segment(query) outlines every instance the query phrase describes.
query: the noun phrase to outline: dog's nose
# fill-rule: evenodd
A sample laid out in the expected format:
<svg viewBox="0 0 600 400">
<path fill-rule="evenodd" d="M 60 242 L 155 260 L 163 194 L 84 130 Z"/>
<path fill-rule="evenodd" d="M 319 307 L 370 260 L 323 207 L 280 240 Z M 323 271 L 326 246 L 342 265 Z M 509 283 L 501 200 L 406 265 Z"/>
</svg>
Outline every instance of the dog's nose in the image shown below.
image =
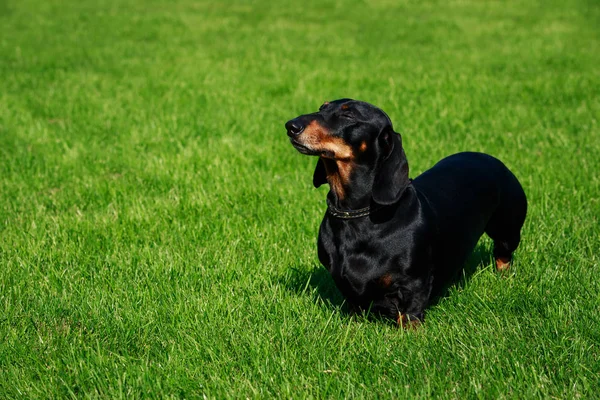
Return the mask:
<svg viewBox="0 0 600 400">
<path fill-rule="evenodd" d="M 295 136 L 299 135 L 303 131 L 305 127 L 304 126 L 301 122 L 296 119 L 295 119 L 288 121 L 285 125 L 287 132 L 288 136 Z"/>
</svg>

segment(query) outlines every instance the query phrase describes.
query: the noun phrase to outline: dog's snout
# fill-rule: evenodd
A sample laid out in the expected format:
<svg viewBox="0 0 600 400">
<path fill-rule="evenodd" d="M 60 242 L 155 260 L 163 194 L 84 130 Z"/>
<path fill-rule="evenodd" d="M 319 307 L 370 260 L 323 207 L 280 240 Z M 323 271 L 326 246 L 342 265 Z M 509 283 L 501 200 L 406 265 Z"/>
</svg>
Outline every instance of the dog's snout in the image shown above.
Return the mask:
<svg viewBox="0 0 600 400">
<path fill-rule="evenodd" d="M 285 124 L 285 126 L 287 130 L 288 136 L 296 136 L 303 132 L 303 131 L 305 127 L 298 119 L 294 119 L 289 121 Z"/>
</svg>

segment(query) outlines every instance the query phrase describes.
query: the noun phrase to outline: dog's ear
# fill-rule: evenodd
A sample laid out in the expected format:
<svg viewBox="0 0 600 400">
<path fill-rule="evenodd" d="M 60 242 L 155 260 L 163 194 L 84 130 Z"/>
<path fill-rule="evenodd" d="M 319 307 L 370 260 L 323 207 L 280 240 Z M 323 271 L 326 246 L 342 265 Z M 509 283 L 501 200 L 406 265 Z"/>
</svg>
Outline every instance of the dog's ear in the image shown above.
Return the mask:
<svg viewBox="0 0 600 400">
<path fill-rule="evenodd" d="M 315 188 L 319 187 L 323 184 L 327 183 L 326 176 L 326 171 L 324 163 L 320 157 L 319 157 L 314 171 L 313 178 L 313 184 Z"/>
<path fill-rule="evenodd" d="M 408 176 L 409 170 L 408 163 L 402 145 L 400 135 L 391 130 L 381 133 L 381 145 L 383 150 L 386 155 L 381 163 L 375 176 L 372 195 L 373 200 L 377 203 L 383 205 L 389 205 L 398 201 L 403 192 L 410 183 Z"/>
</svg>

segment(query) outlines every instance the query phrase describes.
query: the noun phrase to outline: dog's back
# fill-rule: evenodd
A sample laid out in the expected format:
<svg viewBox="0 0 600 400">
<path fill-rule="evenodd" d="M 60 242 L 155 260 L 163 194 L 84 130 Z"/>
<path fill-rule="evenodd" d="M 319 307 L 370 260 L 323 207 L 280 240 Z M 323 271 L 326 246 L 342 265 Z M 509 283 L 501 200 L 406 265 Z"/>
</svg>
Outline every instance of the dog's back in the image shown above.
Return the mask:
<svg viewBox="0 0 600 400">
<path fill-rule="evenodd" d="M 435 277 L 437 281 L 445 282 L 460 270 L 482 234 L 486 232 L 495 242 L 494 256 L 509 261 L 512 253 L 518 246 L 520 239 L 520 231 L 525 219 L 527 208 L 526 196 L 518 180 L 502 162 L 491 156 L 481 153 L 465 152 L 450 156 L 440 161 L 433 167 L 414 179 L 413 184 L 420 198 L 422 206 L 429 209 L 434 218 L 431 223 L 435 225 L 434 262 L 436 270 Z M 440 289 L 442 285 L 435 285 L 436 289 Z"/>
</svg>

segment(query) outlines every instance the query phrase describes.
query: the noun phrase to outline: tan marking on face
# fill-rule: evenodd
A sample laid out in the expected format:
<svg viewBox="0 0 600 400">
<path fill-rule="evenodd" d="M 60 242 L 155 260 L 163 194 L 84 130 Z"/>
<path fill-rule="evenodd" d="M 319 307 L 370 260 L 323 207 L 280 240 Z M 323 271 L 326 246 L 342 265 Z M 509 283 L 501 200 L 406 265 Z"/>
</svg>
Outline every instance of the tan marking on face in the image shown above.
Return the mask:
<svg viewBox="0 0 600 400">
<path fill-rule="evenodd" d="M 379 278 L 379 283 L 383 288 L 387 288 L 392 285 L 393 280 L 391 274 L 385 274 Z"/>
<path fill-rule="evenodd" d="M 308 125 L 300 137 L 304 145 L 305 145 L 313 150 L 323 152 L 323 157 L 339 160 L 349 160 L 353 158 L 352 148 L 341 138 L 331 136 L 325 128 L 319 125 L 317 121 L 313 120 Z"/>
<path fill-rule="evenodd" d="M 343 104 L 341 107 L 342 110 L 346 110 L 350 107 L 346 104 Z"/>
<path fill-rule="evenodd" d="M 330 188 L 336 195 L 338 199 L 343 200 L 345 197 L 345 189 L 348 185 L 353 165 L 352 161 L 344 161 L 340 160 L 338 161 L 322 157 L 321 159 L 324 164 L 326 172 L 326 178 L 330 186 Z"/>
<path fill-rule="evenodd" d="M 331 136 L 327 129 L 322 126 L 314 119 L 306 127 L 299 138 L 302 144 L 315 151 L 321 152 L 321 159 L 324 164 L 326 172 L 326 177 L 331 189 L 341 201 L 345 198 L 345 189 L 349 184 L 352 171 L 354 167 L 354 153 L 351 147 L 342 138 Z"/>
<path fill-rule="evenodd" d="M 367 145 L 366 141 L 363 141 L 360 146 L 359 149 L 361 152 L 365 152 L 367 149 Z"/>
<path fill-rule="evenodd" d="M 496 258 L 496 267 L 498 271 L 505 271 L 509 269 L 510 267 L 510 259 L 505 257 L 498 257 L 500 258 Z"/>
</svg>

